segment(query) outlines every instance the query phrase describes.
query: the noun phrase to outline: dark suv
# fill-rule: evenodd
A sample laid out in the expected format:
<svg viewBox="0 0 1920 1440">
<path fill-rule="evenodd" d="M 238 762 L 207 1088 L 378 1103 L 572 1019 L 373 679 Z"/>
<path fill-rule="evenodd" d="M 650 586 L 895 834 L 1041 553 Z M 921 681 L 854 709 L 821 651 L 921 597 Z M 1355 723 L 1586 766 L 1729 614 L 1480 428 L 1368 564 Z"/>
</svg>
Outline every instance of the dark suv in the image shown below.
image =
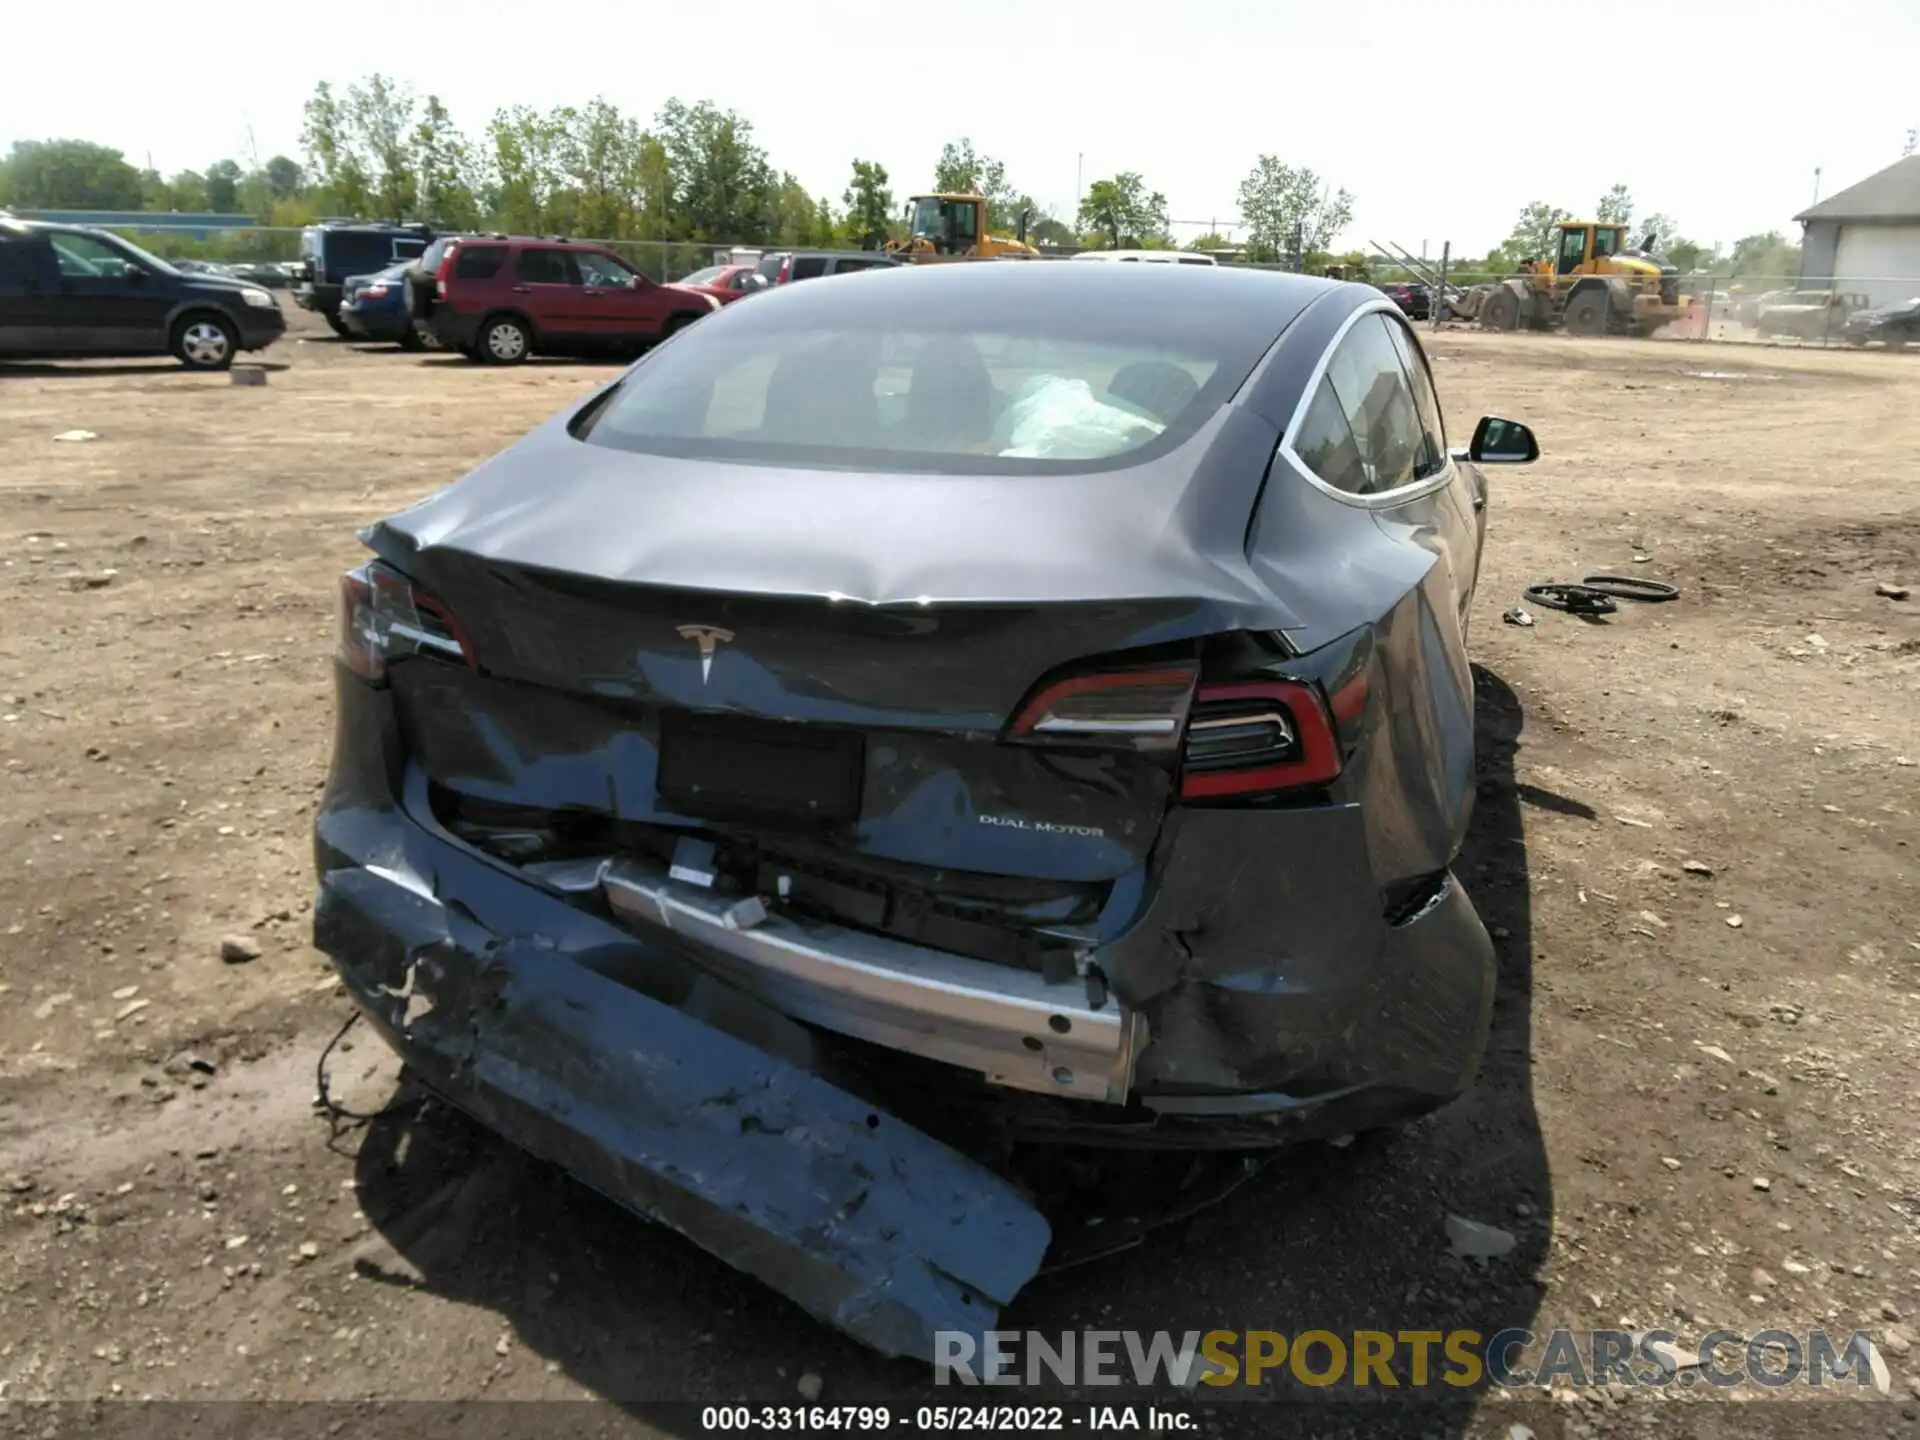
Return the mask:
<svg viewBox="0 0 1920 1440">
<path fill-rule="evenodd" d="M 1391 281 L 1381 283 L 1376 287 L 1393 301 L 1399 309 L 1412 320 L 1428 320 L 1431 316 L 1431 292 L 1425 284 Z"/>
<path fill-rule="evenodd" d="M 757 263 L 756 272 L 769 286 L 826 276 L 900 265 L 900 260 L 880 253 L 794 250 L 768 253 Z"/>
<path fill-rule="evenodd" d="M 352 222 L 327 222 L 307 227 L 301 234 L 300 253 L 304 273 L 293 289 L 296 304 L 323 317 L 336 334 L 346 337 L 349 332 L 339 313 L 344 287 L 349 278 L 379 273 L 397 263 L 417 259 L 434 239 L 434 231 L 426 225 Z"/>
<path fill-rule="evenodd" d="M 558 238 L 473 236 L 445 246 L 436 269 L 430 305 L 417 298 L 415 315 L 441 344 L 487 363 L 514 364 L 535 353 L 632 355 L 720 307 L 720 298 L 697 289 L 654 282 L 606 247 Z"/>
<path fill-rule="evenodd" d="M 216 370 L 228 368 L 238 352 L 262 349 L 284 334 L 285 318 L 275 297 L 262 287 L 224 276 L 185 273 L 112 232 L 92 228 L 0 218 L 0 360 L 112 357 L 172 354 L 189 369 Z"/>
</svg>

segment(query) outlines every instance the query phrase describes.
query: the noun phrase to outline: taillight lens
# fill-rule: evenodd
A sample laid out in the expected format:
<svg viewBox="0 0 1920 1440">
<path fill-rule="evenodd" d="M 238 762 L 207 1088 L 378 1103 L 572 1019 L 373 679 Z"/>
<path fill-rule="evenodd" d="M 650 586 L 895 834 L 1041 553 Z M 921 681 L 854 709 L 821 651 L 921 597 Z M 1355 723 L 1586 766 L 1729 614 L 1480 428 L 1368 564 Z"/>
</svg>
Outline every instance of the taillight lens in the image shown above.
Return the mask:
<svg viewBox="0 0 1920 1440">
<path fill-rule="evenodd" d="M 1241 797 L 1327 784 L 1340 774 L 1342 763 L 1329 712 L 1316 687 L 1295 681 L 1266 680 L 1200 686 L 1189 716 L 1182 759 L 1181 799 L 1189 800 Z"/>
<path fill-rule="evenodd" d="M 1015 738 L 1071 740 L 1125 744 L 1128 748 L 1171 748 L 1178 740 L 1193 692 L 1198 670 L 1194 665 L 1173 665 L 1141 669 L 1083 674 L 1043 685 L 1019 711 L 1008 733 Z"/>
<path fill-rule="evenodd" d="M 373 683 L 383 682 L 390 662 L 413 655 L 425 655 L 476 667 L 471 648 L 451 613 L 441 602 L 415 588 L 403 573 L 375 560 L 342 576 L 340 624 L 336 655 L 350 670 Z"/>
<path fill-rule="evenodd" d="M 384 298 L 388 292 L 388 286 L 382 283 L 367 286 L 361 292 L 362 297 L 372 299 Z"/>
</svg>

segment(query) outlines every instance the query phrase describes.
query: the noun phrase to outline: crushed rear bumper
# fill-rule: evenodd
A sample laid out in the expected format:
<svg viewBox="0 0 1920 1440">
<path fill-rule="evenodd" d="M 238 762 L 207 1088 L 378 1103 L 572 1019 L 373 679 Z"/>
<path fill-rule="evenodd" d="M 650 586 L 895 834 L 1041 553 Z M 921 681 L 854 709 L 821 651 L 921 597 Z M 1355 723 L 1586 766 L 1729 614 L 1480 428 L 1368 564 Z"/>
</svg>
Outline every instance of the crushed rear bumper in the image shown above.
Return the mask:
<svg viewBox="0 0 1920 1440">
<path fill-rule="evenodd" d="M 504 885 L 478 861 L 434 840 L 395 812 L 333 804 L 315 829 L 321 875 L 314 940 L 333 960 L 359 1008 L 427 1085 L 498 1133 L 635 1211 L 668 1224 L 723 1261 L 759 1278 L 817 1316 L 885 1354 L 933 1359 L 937 1331 L 982 1332 L 1039 1266 L 1049 1243 L 1048 1223 L 1009 1182 L 833 1081 L 834 1064 L 805 1028 L 665 955 L 646 951 L 624 930 L 526 886 Z"/>
</svg>

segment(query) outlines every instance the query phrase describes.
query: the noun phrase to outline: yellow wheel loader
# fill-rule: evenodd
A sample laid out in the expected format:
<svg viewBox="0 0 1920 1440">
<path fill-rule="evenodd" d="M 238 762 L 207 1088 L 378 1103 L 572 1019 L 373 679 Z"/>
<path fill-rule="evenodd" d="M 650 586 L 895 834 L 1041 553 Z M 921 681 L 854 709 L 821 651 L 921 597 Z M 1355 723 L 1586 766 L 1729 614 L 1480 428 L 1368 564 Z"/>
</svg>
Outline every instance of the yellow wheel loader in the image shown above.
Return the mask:
<svg viewBox="0 0 1920 1440">
<path fill-rule="evenodd" d="M 978 195 L 932 194 L 911 197 L 906 210 L 907 234 L 903 240 L 887 242 L 886 251 L 901 259 L 917 263 L 975 259 L 1035 259 L 1040 253 L 1025 241 L 1028 215 L 1022 214 L 1015 239 L 993 236 L 988 232 L 988 198 Z"/>
<path fill-rule="evenodd" d="M 1637 247 L 1629 246 L 1627 225 L 1572 220 L 1558 226 L 1555 255 L 1550 259 L 1527 258 L 1513 277 L 1470 287 L 1451 304 L 1455 313 L 1493 330 L 1562 328 L 1576 335 L 1630 334 L 1644 336 L 1693 314 L 1691 297 L 1680 294 L 1678 269 L 1655 256 L 1656 235 L 1650 230 Z"/>
</svg>

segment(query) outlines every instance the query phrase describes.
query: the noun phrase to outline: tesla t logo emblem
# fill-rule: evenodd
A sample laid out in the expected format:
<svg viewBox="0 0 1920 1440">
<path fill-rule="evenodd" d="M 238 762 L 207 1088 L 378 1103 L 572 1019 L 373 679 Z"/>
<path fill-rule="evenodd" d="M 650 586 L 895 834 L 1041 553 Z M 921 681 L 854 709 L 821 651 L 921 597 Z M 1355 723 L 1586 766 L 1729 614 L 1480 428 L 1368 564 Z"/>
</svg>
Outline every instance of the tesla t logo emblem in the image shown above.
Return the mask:
<svg viewBox="0 0 1920 1440">
<path fill-rule="evenodd" d="M 731 642 L 734 638 L 733 632 L 722 628 L 704 625 L 690 624 L 677 627 L 677 632 L 681 637 L 696 642 L 699 648 L 702 680 L 703 686 L 707 683 L 717 646 L 722 643 Z"/>
</svg>

